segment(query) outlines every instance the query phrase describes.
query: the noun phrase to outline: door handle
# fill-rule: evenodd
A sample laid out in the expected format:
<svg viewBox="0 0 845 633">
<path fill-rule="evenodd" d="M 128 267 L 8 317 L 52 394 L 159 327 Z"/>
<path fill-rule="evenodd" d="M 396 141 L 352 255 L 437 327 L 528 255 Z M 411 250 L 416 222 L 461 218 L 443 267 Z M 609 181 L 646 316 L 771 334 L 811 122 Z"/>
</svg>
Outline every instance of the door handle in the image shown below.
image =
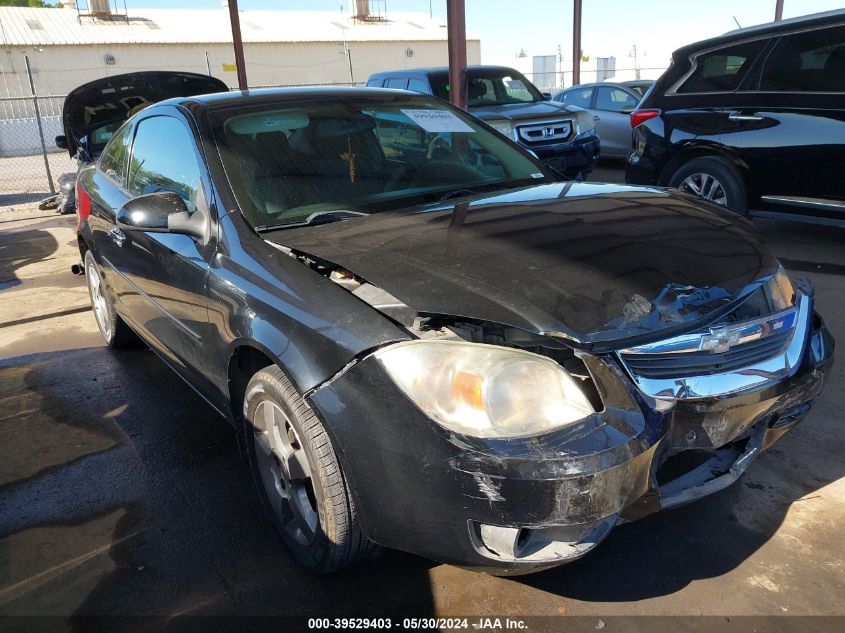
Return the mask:
<svg viewBox="0 0 845 633">
<path fill-rule="evenodd" d="M 112 241 L 118 246 L 122 246 L 126 238 L 125 234 L 117 227 L 111 227 L 107 232 L 107 234 Z"/>
<path fill-rule="evenodd" d="M 593 115 L 593 119 L 594 121 L 598 121 L 600 120 L 600 116 L 596 115 Z"/>
<path fill-rule="evenodd" d="M 762 121 L 765 117 L 752 113 L 746 113 L 732 112 L 728 117 L 729 120 L 734 121 Z"/>
</svg>

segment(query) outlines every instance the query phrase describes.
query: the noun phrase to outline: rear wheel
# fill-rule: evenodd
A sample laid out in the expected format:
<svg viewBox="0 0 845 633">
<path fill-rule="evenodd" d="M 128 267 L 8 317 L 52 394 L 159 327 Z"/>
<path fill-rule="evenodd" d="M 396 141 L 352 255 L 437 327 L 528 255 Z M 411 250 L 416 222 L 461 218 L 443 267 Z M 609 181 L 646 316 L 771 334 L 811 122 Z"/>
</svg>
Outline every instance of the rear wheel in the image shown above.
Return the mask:
<svg viewBox="0 0 845 633">
<path fill-rule="evenodd" d="M 329 573 L 339 570 L 369 553 L 375 547 L 361 533 L 347 484 L 326 431 L 313 411 L 278 367 L 272 366 L 258 372 L 250 381 L 246 391 L 245 403 L 247 447 L 253 475 L 268 516 L 297 562 L 309 570 L 318 573 Z"/>
<path fill-rule="evenodd" d="M 87 251 L 85 255 L 85 272 L 89 295 L 96 322 L 103 338 L 107 346 L 118 349 L 132 346 L 138 343 L 138 338 L 132 330 L 117 314 L 106 289 L 103 278 L 98 265 L 91 251 Z"/>
<path fill-rule="evenodd" d="M 745 187 L 740 175 L 732 165 L 723 159 L 715 157 L 704 157 L 690 160 L 679 167 L 672 176 L 668 185 L 684 192 L 697 196 L 741 214 L 747 215 L 747 203 Z"/>
</svg>

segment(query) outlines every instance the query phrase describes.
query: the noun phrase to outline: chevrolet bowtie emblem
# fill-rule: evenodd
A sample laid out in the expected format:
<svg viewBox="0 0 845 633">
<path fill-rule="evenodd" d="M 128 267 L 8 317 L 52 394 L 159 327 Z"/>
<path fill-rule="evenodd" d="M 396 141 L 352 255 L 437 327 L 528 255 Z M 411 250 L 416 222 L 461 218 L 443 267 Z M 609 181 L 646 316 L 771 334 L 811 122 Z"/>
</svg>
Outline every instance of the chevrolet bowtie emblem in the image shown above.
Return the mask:
<svg viewBox="0 0 845 633">
<path fill-rule="evenodd" d="M 739 329 L 732 329 L 722 328 L 712 330 L 709 334 L 702 335 L 699 347 L 699 351 L 708 351 L 713 354 L 718 354 L 726 352 L 732 347 L 738 343 L 740 338 L 740 333 Z"/>
</svg>

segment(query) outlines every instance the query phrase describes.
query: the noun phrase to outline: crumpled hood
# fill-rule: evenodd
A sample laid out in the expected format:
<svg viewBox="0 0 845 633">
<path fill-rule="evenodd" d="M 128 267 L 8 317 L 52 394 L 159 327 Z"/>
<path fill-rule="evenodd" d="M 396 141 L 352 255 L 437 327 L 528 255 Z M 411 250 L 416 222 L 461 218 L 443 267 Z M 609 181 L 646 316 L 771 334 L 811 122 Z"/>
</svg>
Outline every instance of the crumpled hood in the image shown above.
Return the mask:
<svg viewBox="0 0 845 633">
<path fill-rule="evenodd" d="M 483 120 L 502 119 L 517 121 L 532 119 L 538 119 L 549 120 L 555 117 L 562 117 L 566 119 L 573 118 L 577 109 L 569 108 L 563 104 L 549 101 L 529 103 L 520 103 L 492 106 L 469 107 L 471 114 Z"/>
<path fill-rule="evenodd" d="M 555 333 L 577 345 L 590 346 L 688 330 L 728 309 L 777 272 L 778 262 L 768 253 L 749 221 L 687 196 L 656 189 L 585 183 L 558 183 L 532 187 L 423 210 L 384 213 L 323 225 L 282 230 L 265 235 L 268 240 L 340 265 L 395 296 L 416 311 L 491 321 L 539 333 Z"/>
</svg>

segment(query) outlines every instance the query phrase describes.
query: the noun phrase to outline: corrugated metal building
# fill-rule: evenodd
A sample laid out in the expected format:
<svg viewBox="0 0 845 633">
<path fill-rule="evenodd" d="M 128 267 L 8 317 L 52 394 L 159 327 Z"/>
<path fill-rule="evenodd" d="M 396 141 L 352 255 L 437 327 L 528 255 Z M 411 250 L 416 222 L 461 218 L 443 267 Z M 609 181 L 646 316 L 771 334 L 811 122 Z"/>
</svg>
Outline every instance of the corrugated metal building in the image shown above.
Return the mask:
<svg viewBox="0 0 845 633">
<path fill-rule="evenodd" d="M 193 10 L 189 9 L 139 9 L 108 19 L 80 16 L 74 8 L 54 9 L 0 7 L 0 98 L 29 95 L 23 52 L 29 54 L 38 94 L 60 95 L 95 78 L 139 70 L 165 69 L 212 73 L 234 87 L 236 82 L 228 9 Z M 251 86 L 364 82 L 371 72 L 393 68 L 443 65 L 447 63 L 447 31 L 445 22 L 421 13 L 389 13 L 372 20 L 354 19 L 348 12 L 242 11 L 240 17 L 248 77 Z M 468 62 L 480 63 L 480 42 L 476 36 L 468 35 Z"/>
</svg>

